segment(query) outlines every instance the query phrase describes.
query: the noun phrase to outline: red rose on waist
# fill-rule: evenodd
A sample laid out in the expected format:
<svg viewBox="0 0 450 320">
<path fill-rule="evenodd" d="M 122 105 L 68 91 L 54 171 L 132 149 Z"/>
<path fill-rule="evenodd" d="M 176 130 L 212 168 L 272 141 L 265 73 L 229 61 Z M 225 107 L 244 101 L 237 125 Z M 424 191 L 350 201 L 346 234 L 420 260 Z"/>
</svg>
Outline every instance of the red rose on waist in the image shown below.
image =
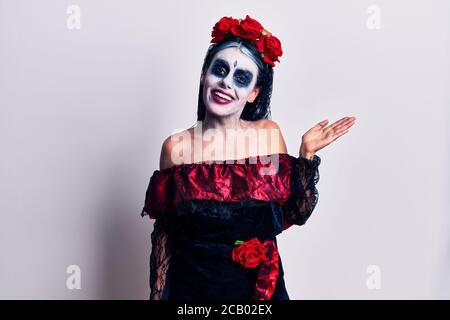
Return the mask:
<svg viewBox="0 0 450 320">
<path fill-rule="evenodd" d="M 262 262 L 266 260 L 266 247 L 256 238 L 251 239 L 251 240 L 244 242 L 238 246 L 233 249 L 232 253 L 232 257 L 233 261 L 241 264 L 247 268 L 254 268 L 258 266 Z"/>
</svg>

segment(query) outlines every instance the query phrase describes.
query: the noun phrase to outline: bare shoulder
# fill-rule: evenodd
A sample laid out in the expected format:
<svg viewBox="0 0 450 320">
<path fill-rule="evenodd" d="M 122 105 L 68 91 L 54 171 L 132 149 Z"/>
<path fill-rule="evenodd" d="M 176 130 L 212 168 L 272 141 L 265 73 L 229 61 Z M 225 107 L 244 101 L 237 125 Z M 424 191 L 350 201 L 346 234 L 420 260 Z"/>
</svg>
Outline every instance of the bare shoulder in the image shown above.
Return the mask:
<svg viewBox="0 0 450 320">
<path fill-rule="evenodd" d="M 183 148 L 179 148 L 180 145 L 183 145 L 183 139 L 191 139 L 193 134 L 193 130 L 194 129 L 191 128 L 175 133 L 167 137 L 164 141 L 161 148 L 160 163 L 160 171 L 182 163 L 181 160 L 183 157 Z M 190 149 L 185 151 L 190 152 Z M 173 156 L 176 155 L 176 157 Z"/>
<path fill-rule="evenodd" d="M 164 140 L 164 141 L 161 148 L 160 161 L 160 171 L 173 166 L 174 165 L 175 165 L 172 160 L 171 153 L 172 155 L 172 150 L 174 145 L 174 141 L 171 135 Z"/>
<path fill-rule="evenodd" d="M 260 119 L 262 120 L 258 120 L 256 124 L 258 128 L 269 129 L 280 129 L 278 123 L 270 119 Z"/>
<path fill-rule="evenodd" d="M 258 129 L 269 130 L 267 137 L 268 137 L 268 148 L 270 154 L 277 153 L 287 153 L 287 149 L 285 141 L 279 125 L 278 123 L 270 119 L 263 119 L 255 121 L 255 125 Z M 273 135 L 275 138 L 274 143 L 271 138 Z"/>
</svg>

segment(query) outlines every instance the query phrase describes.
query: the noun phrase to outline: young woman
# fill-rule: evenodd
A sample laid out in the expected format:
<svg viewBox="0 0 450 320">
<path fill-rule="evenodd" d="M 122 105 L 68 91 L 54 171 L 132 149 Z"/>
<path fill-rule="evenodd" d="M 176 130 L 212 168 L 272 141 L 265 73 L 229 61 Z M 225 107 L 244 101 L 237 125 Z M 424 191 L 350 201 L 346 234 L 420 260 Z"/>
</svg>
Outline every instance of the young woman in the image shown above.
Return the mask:
<svg viewBox="0 0 450 320">
<path fill-rule="evenodd" d="M 355 121 L 355 117 L 345 117 L 327 127 L 328 120 L 323 120 L 303 134 L 297 158 L 288 154 L 283 136 L 277 123 L 269 119 L 274 65 L 283 52 L 279 40 L 248 15 L 243 19 L 223 18 L 215 24 L 212 33 L 212 44 L 208 50 L 201 73 L 197 118 L 197 123 L 192 127 L 169 137 L 163 142 L 160 160 L 160 168 L 153 173 L 147 191 L 142 215 L 155 219 L 154 229 L 151 236 L 150 275 L 151 300 L 181 300 L 204 299 L 261 300 L 290 299 L 284 283 L 282 262 L 277 247 L 276 235 L 293 225 L 303 225 L 310 216 L 318 201 L 317 183 L 319 179 L 318 167 L 321 160 L 315 153 L 346 133 Z"/>
</svg>

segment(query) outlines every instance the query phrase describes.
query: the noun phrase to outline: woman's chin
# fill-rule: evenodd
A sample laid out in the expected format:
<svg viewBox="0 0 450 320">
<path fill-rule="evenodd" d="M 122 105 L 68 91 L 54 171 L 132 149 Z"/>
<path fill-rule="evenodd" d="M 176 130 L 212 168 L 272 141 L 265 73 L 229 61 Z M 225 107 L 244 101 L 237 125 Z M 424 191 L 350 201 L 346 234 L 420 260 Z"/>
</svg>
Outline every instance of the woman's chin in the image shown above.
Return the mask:
<svg viewBox="0 0 450 320">
<path fill-rule="evenodd" d="M 209 112 L 217 116 L 227 116 L 234 113 L 236 111 L 234 107 L 233 109 L 233 106 L 212 103 L 207 106 L 208 113 Z"/>
</svg>

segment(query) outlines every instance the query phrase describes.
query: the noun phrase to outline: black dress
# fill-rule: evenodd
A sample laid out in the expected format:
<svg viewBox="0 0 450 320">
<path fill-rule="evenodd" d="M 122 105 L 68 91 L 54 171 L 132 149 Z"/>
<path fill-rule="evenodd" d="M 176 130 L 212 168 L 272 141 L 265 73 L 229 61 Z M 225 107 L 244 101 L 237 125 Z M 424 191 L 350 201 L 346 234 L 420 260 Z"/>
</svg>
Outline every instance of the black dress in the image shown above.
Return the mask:
<svg viewBox="0 0 450 320">
<path fill-rule="evenodd" d="M 201 162 L 177 165 L 167 169 L 154 171 L 146 191 L 145 202 L 141 215 L 155 219 L 154 229 L 151 235 L 152 248 L 150 256 L 150 299 L 173 300 L 289 300 L 284 281 L 283 267 L 277 248 L 276 235 L 293 225 L 303 225 L 310 216 L 319 199 L 316 185 L 319 180 L 318 166 L 322 160 L 316 155 L 310 160 L 300 157 L 294 157 L 286 153 L 276 153 L 266 156 L 254 156 L 228 162 Z"/>
</svg>

